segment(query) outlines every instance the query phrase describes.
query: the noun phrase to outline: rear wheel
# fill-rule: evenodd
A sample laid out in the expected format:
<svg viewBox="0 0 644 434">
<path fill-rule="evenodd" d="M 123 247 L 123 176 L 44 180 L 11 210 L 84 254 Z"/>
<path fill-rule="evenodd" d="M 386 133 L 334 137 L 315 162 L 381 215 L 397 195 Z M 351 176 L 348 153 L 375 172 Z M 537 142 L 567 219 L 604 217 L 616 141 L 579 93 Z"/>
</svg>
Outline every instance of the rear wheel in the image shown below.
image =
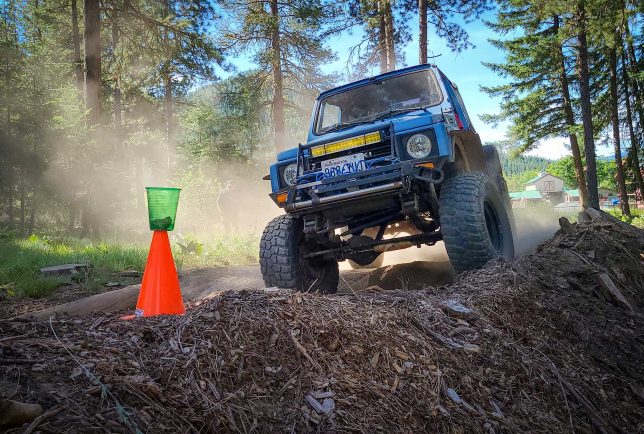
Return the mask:
<svg viewBox="0 0 644 434">
<path fill-rule="evenodd" d="M 510 219 L 503 200 L 495 184 L 488 176 L 481 172 L 471 172 L 458 175 L 445 181 L 441 188 L 439 203 L 441 230 L 446 248 L 453 266 L 458 272 L 481 267 L 490 260 L 498 256 L 508 259 L 512 259 L 514 255 L 514 249 Z"/>
<path fill-rule="evenodd" d="M 267 287 L 277 287 L 297 290 L 303 292 L 336 293 L 339 279 L 339 274 L 337 261 L 325 258 L 305 258 L 305 256 L 313 250 L 304 237 L 301 219 L 290 215 L 282 215 L 272 220 L 265 228 L 260 243 L 260 265 L 263 278 Z"/>
</svg>

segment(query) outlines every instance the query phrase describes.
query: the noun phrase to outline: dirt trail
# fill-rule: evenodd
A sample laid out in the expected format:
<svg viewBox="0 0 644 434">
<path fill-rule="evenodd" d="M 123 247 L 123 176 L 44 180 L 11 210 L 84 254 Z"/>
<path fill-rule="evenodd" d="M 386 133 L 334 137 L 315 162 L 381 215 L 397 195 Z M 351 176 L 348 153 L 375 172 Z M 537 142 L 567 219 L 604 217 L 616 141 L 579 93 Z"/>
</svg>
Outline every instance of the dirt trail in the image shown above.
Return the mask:
<svg viewBox="0 0 644 434">
<path fill-rule="evenodd" d="M 644 432 L 644 374 L 644 232 L 601 215 L 589 224 L 564 225 L 554 238 L 538 248 L 534 254 L 509 263 L 492 261 L 484 269 L 460 275 L 452 285 L 426 290 L 362 290 L 331 296 L 293 293 L 281 290 L 233 290 L 189 303 L 187 315 L 123 321 L 113 314 L 30 323 L 0 320 L 0 360 L 5 368 L 0 376 L 0 394 L 58 412 L 39 422 L 43 430 L 59 432 L 240 432 L 346 432 L 397 432 L 403 427 L 412 432 Z M 250 268 L 233 271 L 206 271 L 189 276 L 194 287 L 206 291 L 214 277 L 218 282 L 246 280 L 248 287 L 257 286 Z M 344 276 L 368 276 L 361 270 Z"/>
<path fill-rule="evenodd" d="M 387 265 L 375 270 L 365 269 L 342 269 L 338 291 L 339 295 L 362 291 L 371 286 L 376 285 L 385 290 L 401 288 L 418 289 L 434 287 L 449 284 L 453 280 L 454 272 L 447 258 L 436 261 L 417 261 L 401 264 Z M 186 298 L 191 300 L 200 299 L 225 291 L 232 290 L 238 291 L 252 289 L 261 289 L 265 286 L 258 266 L 245 266 L 241 267 L 218 267 L 188 272 L 181 277 L 182 292 Z"/>
<path fill-rule="evenodd" d="M 449 262 L 443 243 L 439 242 L 436 246 L 406 249 L 401 251 L 386 253 L 383 267 L 376 270 L 352 270 L 346 262 L 340 263 L 341 275 L 338 293 L 342 294 L 361 291 L 370 286 L 376 285 L 387 290 L 400 288 L 411 289 L 420 289 L 447 285 L 453 282 L 455 273 Z M 190 299 L 202 298 L 214 292 L 225 290 L 259 289 L 264 287 L 259 268 L 254 265 L 244 267 L 225 267 L 194 271 L 186 274 L 181 281 L 183 293 Z M 551 210 L 533 209 L 515 210 L 516 229 L 515 240 L 515 251 L 517 258 L 533 252 L 539 244 L 551 238 L 558 229 L 558 218 Z"/>
</svg>

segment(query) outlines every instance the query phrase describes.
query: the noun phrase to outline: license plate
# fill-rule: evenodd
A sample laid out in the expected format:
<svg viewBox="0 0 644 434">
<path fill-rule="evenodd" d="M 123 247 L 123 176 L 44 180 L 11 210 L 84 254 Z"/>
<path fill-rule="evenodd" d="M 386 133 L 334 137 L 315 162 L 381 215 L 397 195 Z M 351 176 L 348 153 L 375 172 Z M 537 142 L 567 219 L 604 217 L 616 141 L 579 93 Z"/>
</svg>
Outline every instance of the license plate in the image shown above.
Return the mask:
<svg viewBox="0 0 644 434">
<path fill-rule="evenodd" d="M 366 169 L 363 152 L 357 154 L 349 155 L 322 161 L 321 166 L 322 171 L 327 178 L 348 174 L 360 172 Z"/>
</svg>

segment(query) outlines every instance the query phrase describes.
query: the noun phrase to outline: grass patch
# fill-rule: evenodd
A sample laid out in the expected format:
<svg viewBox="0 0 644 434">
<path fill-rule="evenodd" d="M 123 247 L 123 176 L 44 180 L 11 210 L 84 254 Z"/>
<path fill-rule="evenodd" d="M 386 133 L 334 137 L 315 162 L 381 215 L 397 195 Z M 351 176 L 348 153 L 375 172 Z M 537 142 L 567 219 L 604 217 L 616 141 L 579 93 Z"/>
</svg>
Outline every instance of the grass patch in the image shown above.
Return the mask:
<svg viewBox="0 0 644 434">
<path fill-rule="evenodd" d="M 9 234 L 0 233 L 0 294 L 5 296 L 42 297 L 50 294 L 63 284 L 75 284 L 90 292 L 96 291 L 109 282 L 124 284 L 136 283 L 137 279 L 119 277 L 118 273 L 125 270 L 136 270 L 142 274 L 150 245 L 118 242 L 92 242 L 88 240 L 69 237 L 33 236 L 26 238 L 17 238 Z M 172 233 L 172 247 L 176 265 L 179 270 L 185 270 L 215 266 L 244 265 L 257 263 L 259 238 L 257 235 L 244 234 L 232 235 L 214 235 L 206 237 L 184 236 Z M 67 263 L 85 263 L 91 265 L 90 272 L 63 278 L 43 278 L 38 271 L 42 268 Z"/>
<path fill-rule="evenodd" d="M 102 286 L 113 273 L 125 270 L 133 270 L 142 271 L 147 253 L 143 246 L 95 243 L 85 240 L 67 237 L 31 236 L 27 238 L 15 238 L 7 234 L 2 234 L 0 240 L 0 286 L 11 289 L 15 295 L 31 297 L 40 297 L 48 295 L 61 285 L 73 283 L 78 284 L 90 292 Z M 44 267 L 59 265 L 66 263 L 87 263 L 93 266 L 90 272 L 69 277 L 53 278 L 43 278 L 38 271 Z"/>
<path fill-rule="evenodd" d="M 198 236 L 176 234 L 172 238 L 173 253 L 177 267 L 183 270 L 201 268 L 212 266 L 245 265 L 253 264 L 258 262 L 258 249 L 260 236 L 256 234 L 235 234 Z"/>
<path fill-rule="evenodd" d="M 618 209 L 608 210 L 608 213 L 624 222 L 628 223 L 641 229 L 644 229 L 644 210 L 638 209 L 631 209 L 631 216 L 626 216 L 622 214 L 621 210 Z"/>
<path fill-rule="evenodd" d="M 31 298 L 38 298 L 45 297 L 52 293 L 57 288 L 66 284 L 67 283 L 66 279 L 58 278 L 36 277 L 38 278 L 27 278 L 23 279 L 16 284 L 16 287 L 19 288 L 20 295 Z"/>
</svg>

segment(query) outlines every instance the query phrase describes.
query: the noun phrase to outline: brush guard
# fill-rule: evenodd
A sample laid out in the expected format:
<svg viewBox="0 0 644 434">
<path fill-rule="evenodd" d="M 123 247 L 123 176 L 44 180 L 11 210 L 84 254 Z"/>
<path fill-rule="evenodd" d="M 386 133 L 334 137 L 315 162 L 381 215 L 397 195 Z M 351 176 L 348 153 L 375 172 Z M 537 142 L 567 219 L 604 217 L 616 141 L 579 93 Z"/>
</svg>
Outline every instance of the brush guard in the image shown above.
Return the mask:
<svg viewBox="0 0 644 434">
<path fill-rule="evenodd" d="M 374 197 L 385 195 L 410 192 L 412 180 L 417 180 L 433 184 L 442 182 L 444 175 L 440 168 L 427 168 L 419 165 L 430 160 L 414 160 L 412 161 L 392 162 L 388 164 L 356 173 L 348 174 L 292 186 L 288 190 L 285 210 L 290 213 L 297 213 L 313 209 L 316 210 L 325 208 L 358 198 Z M 281 191 L 270 195 L 274 200 Z M 436 166 L 442 166 L 442 161 L 438 161 Z"/>
</svg>

